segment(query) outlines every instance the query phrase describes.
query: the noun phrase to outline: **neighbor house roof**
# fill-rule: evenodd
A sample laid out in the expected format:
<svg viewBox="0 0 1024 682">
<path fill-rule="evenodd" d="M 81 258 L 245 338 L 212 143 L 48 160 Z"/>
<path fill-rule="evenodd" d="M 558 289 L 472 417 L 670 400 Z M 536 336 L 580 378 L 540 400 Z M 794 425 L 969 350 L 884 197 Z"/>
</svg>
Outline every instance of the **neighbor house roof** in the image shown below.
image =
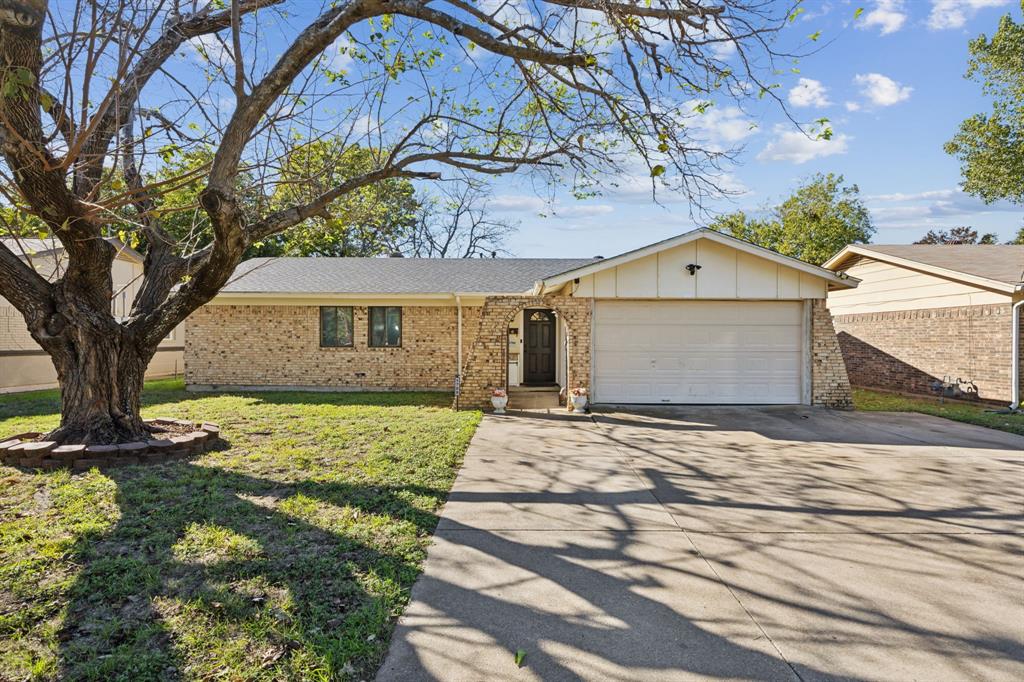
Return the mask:
<svg viewBox="0 0 1024 682">
<path fill-rule="evenodd" d="M 893 245 L 858 244 L 847 246 L 823 265 L 828 268 L 838 270 L 848 266 L 858 258 L 869 258 L 952 279 L 1012 293 L 1024 287 L 1024 245 L 937 245 L 933 244 Z"/>
<path fill-rule="evenodd" d="M 0 239 L 0 243 L 16 255 L 28 259 L 43 256 L 62 251 L 64 247 L 60 241 L 52 237 L 44 239 L 35 238 L 5 237 Z M 144 259 L 139 253 L 116 238 L 109 237 L 105 240 L 118 250 L 118 255 L 142 263 Z"/>
<path fill-rule="evenodd" d="M 534 258 L 456 259 L 323 257 L 308 258 L 281 257 L 277 258 L 255 258 L 241 263 L 226 286 L 222 289 L 221 294 L 430 294 L 445 293 L 468 294 L 521 293 L 529 291 L 537 280 L 590 263 L 596 259 L 538 259 Z"/>
<path fill-rule="evenodd" d="M 750 254 L 823 279 L 838 288 L 855 288 L 860 280 L 833 271 L 771 250 L 741 239 L 707 228 L 698 228 L 677 236 L 609 258 L 591 261 L 539 281 L 534 289 L 535 293 L 541 293 L 558 287 L 571 280 L 624 264 L 669 249 L 700 239 L 707 239 Z"/>
</svg>

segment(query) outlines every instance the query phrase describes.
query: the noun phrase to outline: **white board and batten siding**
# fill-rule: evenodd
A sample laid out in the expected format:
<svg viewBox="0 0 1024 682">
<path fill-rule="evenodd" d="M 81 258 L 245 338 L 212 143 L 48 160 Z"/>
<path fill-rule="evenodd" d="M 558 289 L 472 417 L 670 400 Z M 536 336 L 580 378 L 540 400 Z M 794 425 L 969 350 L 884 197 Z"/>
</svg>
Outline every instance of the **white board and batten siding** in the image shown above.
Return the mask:
<svg viewBox="0 0 1024 682">
<path fill-rule="evenodd" d="M 707 239 L 699 239 L 694 241 L 583 277 L 573 288 L 573 295 L 598 298 L 739 299 L 788 300 L 826 298 L 827 282 L 821 278 Z M 690 275 L 684 267 L 692 263 L 702 266 L 694 275 Z"/>
<path fill-rule="evenodd" d="M 800 404 L 809 400 L 808 309 L 805 300 L 826 298 L 827 280 L 707 239 L 700 239 L 586 276 L 574 285 L 574 295 L 595 297 L 593 337 L 593 393 L 596 402 L 632 404 Z M 694 276 L 685 269 L 691 262 L 701 266 Z"/>
<path fill-rule="evenodd" d="M 833 291 L 829 296 L 828 305 L 832 315 L 858 314 L 1007 303 L 1010 299 L 1009 295 L 907 268 L 902 266 L 866 258 L 845 269 L 845 273 L 862 280 L 856 289 Z"/>
</svg>

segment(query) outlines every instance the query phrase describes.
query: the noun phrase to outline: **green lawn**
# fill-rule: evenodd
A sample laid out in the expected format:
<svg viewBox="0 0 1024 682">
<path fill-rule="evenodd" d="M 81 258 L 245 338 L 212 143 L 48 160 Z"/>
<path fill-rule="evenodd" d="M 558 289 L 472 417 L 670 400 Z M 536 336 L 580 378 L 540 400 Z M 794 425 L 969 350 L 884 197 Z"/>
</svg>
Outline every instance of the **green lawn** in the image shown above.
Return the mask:
<svg viewBox="0 0 1024 682">
<path fill-rule="evenodd" d="M 941 402 L 938 398 L 920 397 L 909 397 L 888 393 L 855 388 L 853 392 L 855 409 L 865 411 L 917 412 L 942 417 L 953 420 L 987 427 L 1021 435 L 1024 435 L 1024 414 L 998 414 L 991 411 L 995 407 L 952 401 Z"/>
<path fill-rule="evenodd" d="M 299 393 L 187 394 L 178 380 L 151 382 L 146 389 L 144 414 L 219 422 L 227 446 L 192 460 L 71 475 L 67 472 L 29 473 L 0 465 L 0 679 L 178 680 L 371 679 L 386 649 L 394 620 L 405 606 L 443 503 L 481 414 L 448 410 L 449 396 L 433 394 Z M 54 391 L 0 397 L 0 435 L 56 426 L 57 395 Z"/>
</svg>

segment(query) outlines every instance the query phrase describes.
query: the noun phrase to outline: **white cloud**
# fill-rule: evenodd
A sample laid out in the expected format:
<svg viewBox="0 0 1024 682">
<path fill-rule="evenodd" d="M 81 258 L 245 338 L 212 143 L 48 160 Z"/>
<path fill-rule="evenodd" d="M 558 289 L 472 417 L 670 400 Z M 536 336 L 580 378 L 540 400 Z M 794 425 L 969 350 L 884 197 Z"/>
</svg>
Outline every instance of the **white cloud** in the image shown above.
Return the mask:
<svg viewBox="0 0 1024 682">
<path fill-rule="evenodd" d="M 479 9 L 499 22 L 512 29 L 533 23 L 534 18 L 530 8 L 524 0 L 479 0 L 478 5 Z M 498 29 L 490 28 L 493 33 Z"/>
<path fill-rule="evenodd" d="M 553 212 L 557 217 L 567 218 L 584 217 L 591 217 L 599 215 L 605 215 L 614 211 L 614 207 L 608 204 L 584 204 L 560 204 L 556 206 Z"/>
<path fill-rule="evenodd" d="M 325 64 L 326 68 L 333 72 L 338 72 L 347 71 L 354 61 L 349 51 L 354 47 L 352 42 L 348 39 L 346 35 L 342 34 L 332 42 L 325 53 Z"/>
<path fill-rule="evenodd" d="M 1018 213 L 1020 208 L 1006 202 L 1001 202 L 990 205 L 975 197 L 968 195 L 957 187 L 907 193 L 901 192 L 865 196 L 865 200 L 876 223 L 881 227 L 898 229 L 902 228 L 920 230 L 922 235 L 928 229 L 935 227 L 948 227 L 960 224 L 971 224 L 978 216 L 1003 213 Z"/>
<path fill-rule="evenodd" d="M 881 35 L 888 35 L 901 29 L 906 21 L 907 15 L 904 10 L 903 0 L 877 0 L 875 8 L 866 14 L 862 20 L 857 24 L 859 28 L 866 29 L 879 27 Z"/>
<path fill-rule="evenodd" d="M 735 106 L 721 107 L 710 106 L 702 113 L 698 113 L 696 108 L 700 104 L 700 100 L 691 100 L 682 105 L 681 109 L 693 111 L 693 115 L 682 119 L 682 123 L 693 133 L 695 138 L 702 142 L 708 143 L 714 147 L 719 147 L 723 145 L 733 145 L 756 133 L 756 128 L 740 108 Z"/>
<path fill-rule="evenodd" d="M 968 19 L 972 17 L 981 9 L 995 7 L 1000 7 L 1008 4 L 1009 0 L 932 0 L 932 7 L 927 22 L 928 27 L 934 30 L 952 29 L 963 27 Z"/>
<path fill-rule="evenodd" d="M 940 190 L 930 190 L 914 193 L 893 193 L 874 195 L 870 195 L 864 198 L 869 201 L 888 202 L 918 201 L 924 199 L 946 199 L 962 193 L 959 189 L 942 189 Z"/>
<path fill-rule="evenodd" d="M 222 66 L 231 61 L 231 55 L 223 42 L 214 34 L 206 34 L 194 37 L 189 40 L 191 47 L 195 50 L 197 58 L 202 62 L 209 62 L 218 66 Z"/>
<path fill-rule="evenodd" d="M 491 198 L 487 204 L 488 209 L 506 212 L 525 212 L 548 215 L 560 218 L 569 218 L 590 217 L 607 214 L 614 211 L 614 207 L 608 204 L 600 204 L 577 202 L 548 201 L 533 195 L 498 195 Z"/>
<path fill-rule="evenodd" d="M 776 136 L 757 156 L 757 160 L 768 161 L 786 161 L 796 164 L 802 164 L 813 159 L 846 153 L 849 136 L 842 134 L 834 134 L 831 139 L 819 139 L 806 135 L 783 124 L 779 124 L 774 129 Z"/>
<path fill-rule="evenodd" d="M 910 97 L 913 88 L 909 86 L 903 86 L 889 77 L 877 73 L 857 74 L 854 79 L 855 83 L 861 86 L 861 92 L 871 103 L 877 106 L 890 106 L 906 100 Z"/>
<path fill-rule="evenodd" d="M 844 104 L 847 111 L 854 112 L 861 109 L 861 105 L 854 101 L 846 101 Z"/>
<path fill-rule="evenodd" d="M 831 104 L 827 97 L 827 88 L 820 82 L 816 80 L 807 78 L 800 78 L 797 85 L 792 88 L 788 94 L 788 100 L 791 105 L 795 107 L 808 107 L 812 106 L 821 107 Z"/>
</svg>

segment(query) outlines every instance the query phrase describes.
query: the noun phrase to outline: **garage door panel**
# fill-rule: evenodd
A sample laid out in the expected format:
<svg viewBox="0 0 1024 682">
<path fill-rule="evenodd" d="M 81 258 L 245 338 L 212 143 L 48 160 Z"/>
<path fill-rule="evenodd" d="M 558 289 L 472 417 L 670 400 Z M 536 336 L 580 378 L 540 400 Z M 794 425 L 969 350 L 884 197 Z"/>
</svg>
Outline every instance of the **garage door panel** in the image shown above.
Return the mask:
<svg viewBox="0 0 1024 682">
<path fill-rule="evenodd" d="M 595 312 L 594 371 L 596 400 L 603 402 L 644 403 L 797 403 L 801 402 L 803 315 L 800 302 L 598 301 Z"/>
</svg>

